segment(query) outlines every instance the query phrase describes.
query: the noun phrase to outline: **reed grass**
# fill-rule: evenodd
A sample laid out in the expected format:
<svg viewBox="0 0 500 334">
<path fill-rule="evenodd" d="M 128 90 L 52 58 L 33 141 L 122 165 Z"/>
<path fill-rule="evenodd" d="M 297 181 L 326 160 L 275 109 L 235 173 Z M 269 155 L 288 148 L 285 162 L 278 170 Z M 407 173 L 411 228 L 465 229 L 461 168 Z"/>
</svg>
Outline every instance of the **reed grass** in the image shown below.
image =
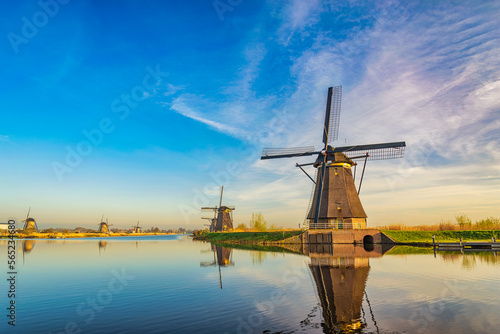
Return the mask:
<svg viewBox="0 0 500 334">
<path fill-rule="evenodd" d="M 442 221 L 438 224 L 405 225 L 401 223 L 397 224 L 393 224 L 377 227 L 382 230 L 407 231 L 463 231 L 486 230 L 500 230 L 500 218 L 491 217 L 479 220 L 473 223 L 470 218 L 463 214 L 456 216 L 456 222 L 446 221 Z"/>
</svg>

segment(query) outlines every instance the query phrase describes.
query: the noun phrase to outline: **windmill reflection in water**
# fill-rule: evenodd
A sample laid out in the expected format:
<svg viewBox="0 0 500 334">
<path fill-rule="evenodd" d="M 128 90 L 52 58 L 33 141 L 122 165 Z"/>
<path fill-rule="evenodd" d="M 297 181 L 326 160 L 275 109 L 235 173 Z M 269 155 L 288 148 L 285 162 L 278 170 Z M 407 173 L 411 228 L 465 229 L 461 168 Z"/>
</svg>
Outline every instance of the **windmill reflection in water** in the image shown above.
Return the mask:
<svg viewBox="0 0 500 334">
<path fill-rule="evenodd" d="M 365 288 L 370 268 L 369 263 L 369 257 L 380 257 L 390 249 L 385 249 L 380 245 L 372 245 L 368 247 L 336 244 L 332 245 L 311 244 L 305 247 L 304 252 L 311 260 L 309 267 L 321 307 L 325 332 L 357 332 L 367 327 L 366 315 L 369 311 L 374 327 L 378 329 Z M 364 297 L 368 308 L 367 313 L 363 307 Z"/>
<path fill-rule="evenodd" d="M 217 266 L 219 273 L 219 286 L 222 290 L 222 280 L 221 267 L 235 266 L 232 257 L 232 248 L 225 247 L 213 244 L 211 244 L 211 249 L 207 251 L 212 252 L 214 256 L 213 261 L 206 261 L 200 262 L 200 267 L 206 267 Z"/>
</svg>

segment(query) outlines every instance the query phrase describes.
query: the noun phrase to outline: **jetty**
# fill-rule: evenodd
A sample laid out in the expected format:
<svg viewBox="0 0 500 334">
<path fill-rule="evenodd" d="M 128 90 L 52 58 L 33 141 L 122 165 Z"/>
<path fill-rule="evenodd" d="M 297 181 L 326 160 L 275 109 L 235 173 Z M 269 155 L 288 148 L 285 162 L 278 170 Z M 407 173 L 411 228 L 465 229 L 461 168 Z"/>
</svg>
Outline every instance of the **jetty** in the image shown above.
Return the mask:
<svg viewBox="0 0 500 334">
<path fill-rule="evenodd" d="M 491 242 L 463 242 L 461 237 L 459 242 L 435 242 L 435 236 L 433 236 L 433 247 L 438 250 L 483 250 L 500 251 L 500 242 L 497 242 L 495 237 L 492 238 Z"/>
</svg>

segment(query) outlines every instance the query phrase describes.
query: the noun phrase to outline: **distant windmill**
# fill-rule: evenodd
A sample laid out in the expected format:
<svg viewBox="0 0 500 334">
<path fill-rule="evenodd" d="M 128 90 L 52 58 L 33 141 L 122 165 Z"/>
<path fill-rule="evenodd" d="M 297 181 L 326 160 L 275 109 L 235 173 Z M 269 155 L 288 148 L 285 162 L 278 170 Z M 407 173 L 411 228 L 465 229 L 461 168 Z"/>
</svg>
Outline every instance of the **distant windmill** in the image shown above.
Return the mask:
<svg viewBox="0 0 500 334">
<path fill-rule="evenodd" d="M 207 218 L 205 217 L 201 219 L 206 219 L 211 220 L 210 228 L 210 232 L 215 232 L 228 231 L 233 229 L 233 222 L 232 211 L 235 210 L 235 207 L 226 206 L 222 206 L 223 187 L 222 185 L 221 190 L 219 207 L 202 207 L 201 210 L 204 211 L 214 211 L 214 218 Z"/>
<path fill-rule="evenodd" d="M 328 94 L 323 134 L 323 142 L 324 146 L 321 151 L 316 151 L 314 147 L 304 147 L 280 149 L 274 148 L 264 148 L 261 159 L 270 159 L 299 157 L 317 155 L 316 162 L 297 165 L 314 183 L 313 191 L 306 219 L 306 225 L 311 229 L 339 229 L 366 228 L 366 215 L 359 198 L 359 194 L 367 160 L 383 160 L 403 157 L 406 146 L 405 142 L 396 142 L 366 145 L 358 145 L 339 147 L 331 147 L 331 143 L 338 138 L 341 104 L 342 86 L 328 88 Z M 354 182 L 355 178 L 355 169 L 354 176 L 350 167 L 358 165 L 354 161 L 360 159 L 364 160 L 363 173 L 357 190 Z M 301 167 L 312 165 L 317 169 L 315 180 Z"/>
<path fill-rule="evenodd" d="M 25 223 L 23 229 L 24 230 L 28 231 L 29 230 L 33 230 L 37 232 L 38 232 L 37 224 L 36 223 L 35 219 L 29 217 L 29 216 L 31 208 L 30 206 L 26 219 L 21 222 L 23 222 Z"/>
<path fill-rule="evenodd" d="M 104 220 L 103 222 L 104 214 L 101 219 L 101 222 L 98 224 L 99 226 L 98 232 L 101 233 L 105 233 L 109 234 L 110 232 L 110 231 L 109 227 L 114 225 L 112 224 L 108 224 L 108 221 L 107 217 L 105 222 Z"/>
<path fill-rule="evenodd" d="M 139 226 L 139 222 L 138 220 L 137 225 L 132 226 L 134 231 L 133 233 L 141 233 L 141 227 Z"/>
</svg>

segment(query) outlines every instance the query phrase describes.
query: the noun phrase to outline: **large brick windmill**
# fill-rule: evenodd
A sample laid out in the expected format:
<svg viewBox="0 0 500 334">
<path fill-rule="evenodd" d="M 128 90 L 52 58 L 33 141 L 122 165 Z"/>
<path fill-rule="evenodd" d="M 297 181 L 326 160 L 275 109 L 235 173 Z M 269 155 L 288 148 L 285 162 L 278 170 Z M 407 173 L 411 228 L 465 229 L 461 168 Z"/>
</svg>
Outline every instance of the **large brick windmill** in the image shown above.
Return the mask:
<svg viewBox="0 0 500 334">
<path fill-rule="evenodd" d="M 335 229 L 366 228 L 366 214 L 359 198 L 360 187 L 356 190 L 355 182 L 355 168 L 353 177 L 352 167 L 357 165 L 356 160 L 364 159 L 363 171 L 359 186 L 361 185 L 367 160 L 383 160 L 403 157 L 406 146 L 405 142 L 397 142 L 363 145 L 358 145 L 339 147 L 334 147 L 330 144 L 338 138 L 341 104 L 342 86 L 328 88 L 328 94 L 323 134 L 323 147 L 322 151 L 316 151 L 313 146 L 308 147 L 288 148 L 283 149 L 275 148 L 265 148 L 260 159 L 274 159 L 318 155 L 315 162 L 303 164 L 295 164 L 315 183 L 307 215 L 306 222 L 311 229 Z M 312 178 L 302 167 L 312 165 L 316 168 L 316 179 Z"/>
<path fill-rule="evenodd" d="M 210 227 L 209 228 L 210 232 L 215 232 L 228 231 L 233 229 L 233 221 L 232 212 L 236 208 L 233 206 L 222 206 L 223 189 L 223 185 L 221 188 L 220 201 L 219 206 L 213 207 L 202 207 L 201 210 L 204 211 L 214 211 L 214 218 L 201 218 L 203 219 L 207 219 L 211 221 Z"/>
</svg>

